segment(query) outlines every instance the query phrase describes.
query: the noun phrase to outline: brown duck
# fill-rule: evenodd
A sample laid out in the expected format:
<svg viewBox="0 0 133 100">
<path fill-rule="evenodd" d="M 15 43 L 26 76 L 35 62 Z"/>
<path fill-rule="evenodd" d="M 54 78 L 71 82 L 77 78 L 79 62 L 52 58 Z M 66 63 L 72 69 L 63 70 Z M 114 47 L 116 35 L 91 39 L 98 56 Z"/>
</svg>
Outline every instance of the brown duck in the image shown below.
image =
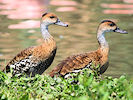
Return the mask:
<svg viewBox="0 0 133 100">
<path fill-rule="evenodd" d="M 41 32 L 44 40 L 42 44 L 38 46 L 36 46 L 30 47 L 22 51 L 18 54 L 8 63 L 6 67 L 3 71 L 6 72 L 10 72 L 10 69 L 14 70 L 12 72 L 13 77 L 15 75 L 19 76 L 25 73 L 28 76 L 35 76 L 35 74 L 41 74 L 50 66 L 54 59 L 56 52 L 57 46 L 56 48 L 56 43 L 54 39 L 50 34 L 48 30 L 48 26 L 54 24 L 63 26 L 67 27 L 68 25 L 60 21 L 55 14 L 50 13 L 47 13 L 43 14 L 41 19 L 41 23 L 40 28 L 41 26 Z"/>
<path fill-rule="evenodd" d="M 116 24 L 112 21 L 109 20 L 105 20 L 101 22 L 98 28 L 97 33 L 97 38 L 99 45 L 98 49 L 95 51 L 85 53 L 81 54 L 75 55 L 68 57 L 56 66 L 56 67 L 48 74 L 52 77 L 56 75 L 57 76 L 59 75 L 65 77 L 63 78 L 67 78 L 68 77 L 70 73 L 76 73 L 81 71 L 81 70 L 85 68 L 89 68 L 94 64 L 95 66 L 100 65 L 100 69 L 99 73 L 101 74 L 105 72 L 108 67 L 109 63 L 108 62 L 109 46 L 104 36 L 106 34 L 104 33 L 111 32 L 116 32 L 120 33 L 125 34 L 128 32 L 119 29 Z"/>
</svg>

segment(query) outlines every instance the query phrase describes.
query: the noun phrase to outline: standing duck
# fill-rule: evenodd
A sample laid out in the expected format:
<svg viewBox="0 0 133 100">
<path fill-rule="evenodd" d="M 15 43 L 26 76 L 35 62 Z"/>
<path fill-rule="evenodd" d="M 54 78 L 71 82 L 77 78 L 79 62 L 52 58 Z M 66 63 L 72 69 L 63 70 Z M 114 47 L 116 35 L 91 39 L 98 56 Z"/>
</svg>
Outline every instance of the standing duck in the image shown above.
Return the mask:
<svg viewBox="0 0 133 100">
<path fill-rule="evenodd" d="M 44 40 L 42 44 L 38 46 L 36 46 L 30 47 L 22 51 L 18 54 L 8 63 L 6 67 L 3 71 L 6 72 L 10 72 L 11 70 L 9 69 L 12 69 L 12 76 L 16 75 L 19 76 L 23 74 L 26 74 L 28 76 L 35 76 L 35 74 L 41 74 L 50 66 L 54 59 L 56 52 L 57 46 L 56 48 L 56 43 L 54 39 L 50 34 L 48 30 L 48 26 L 54 24 L 66 27 L 68 27 L 68 25 L 60 21 L 55 14 L 51 13 L 46 13 L 42 15 L 40 27 L 41 27 L 41 32 Z"/>
<path fill-rule="evenodd" d="M 49 74 L 51 77 L 58 76 L 60 75 L 61 76 L 65 78 L 67 78 L 70 74 L 71 73 L 77 73 L 81 71 L 82 69 L 87 68 L 91 68 L 92 64 L 93 65 L 97 66 L 98 65 L 100 66 L 100 70 L 99 73 L 101 74 L 105 72 L 108 67 L 109 63 L 108 62 L 109 46 L 106 40 L 104 35 L 108 32 L 116 32 L 125 34 L 128 32 L 119 29 L 115 23 L 109 20 L 105 20 L 101 22 L 98 28 L 97 33 L 97 38 L 99 45 L 98 49 L 95 51 L 85 53 L 81 54 L 75 55 L 68 57 L 56 66 Z"/>
</svg>

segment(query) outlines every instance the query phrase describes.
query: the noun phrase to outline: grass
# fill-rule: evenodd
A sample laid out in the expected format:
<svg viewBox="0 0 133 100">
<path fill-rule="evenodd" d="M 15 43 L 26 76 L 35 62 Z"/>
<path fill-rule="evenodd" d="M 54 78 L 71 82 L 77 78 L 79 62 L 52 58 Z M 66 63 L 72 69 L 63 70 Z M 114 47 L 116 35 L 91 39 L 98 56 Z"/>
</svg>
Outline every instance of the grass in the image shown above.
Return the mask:
<svg viewBox="0 0 133 100">
<path fill-rule="evenodd" d="M 73 78 L 74 76 L 75 78 L 64 79 L 60 77 L 56 77 L 52 78 L 50 76 L 44 75 L 36 75 L 35 77 L 31 78 L 32 77 L 26 78 L 27 77 L 22 77 L 18 79 L 17 77 L 11 78 L 10 75 L 0 72 L 0 100 L 46 100 L 133 100 L 133 80 L 130 79 L 125 76 L 122 76 L 119 78 L 105 77 L 101 78 L 101 77 L 97 75 L 96 71 L 87 69 L 86 69 L 82 71 L 83 75 L 81 74 L 76 75 L 72 74 Z M 78 81 L 78 83 L 72 83 L 73 79 L 74 81 Z"/>
</svg>

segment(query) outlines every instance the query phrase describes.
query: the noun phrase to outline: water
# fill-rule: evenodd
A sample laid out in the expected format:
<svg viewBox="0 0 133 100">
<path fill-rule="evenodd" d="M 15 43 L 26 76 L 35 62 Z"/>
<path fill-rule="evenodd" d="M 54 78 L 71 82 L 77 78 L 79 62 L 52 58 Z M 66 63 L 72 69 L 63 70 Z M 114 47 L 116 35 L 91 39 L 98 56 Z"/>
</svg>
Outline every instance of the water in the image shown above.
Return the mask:
<svg viewBox="0 0 133 100">
<path fill-rule="evenodd" d="M 55 0 L 48 2 L 47 0 L 43 1 L 35 0 L 21 0 L 21 3 L 18 3 L 18 0 L 12 0 L 8 1 L 0 0 L 0 7 L 0 23 L 1 21 L 0 28 L 0 60 L 1 70 L 5 66 L 7 62 L 11 59 L 19 52 L 25 48 L 35 45 L 39 45 L 42 41 L 42 37 L 40 33 L 39 25 L 39 21 L 42 13 L 46 11 L 54 12 L 61 20 L 69 23 L 69 27 L 65 28 L 60 26 L 50 26 L 49 31 L 54 37 L 57 43 L 58 49 L 54 62 L 52 64 L 46 72 L 48 72 L 62 60 L 71 55 L 91 51 L 97 49 L 98 45 L 96 37 L 96 30 L 100 22 L 104 19 L 111 19 L 117 22 L 117 25 L 122 29 L 127 30 L 129 34 L 110 33 L 106 34 L 106 39 L 109 43 L 110 48 L 110 52 L 109 57 L 110 65 L 104 75 L 113 76 L 117 77 L 121 75 L 126 74 L 133 76 L 133 60 L 132 62 L 133 56 L 133 45 L 132 47 L 133 41 L 132 42 L 133 34 L 132 36 L 133 28 L 133 4 L 132 0 L 82 0 L 64 1 L 60 0 L 56 1 Z"/>
</svg>

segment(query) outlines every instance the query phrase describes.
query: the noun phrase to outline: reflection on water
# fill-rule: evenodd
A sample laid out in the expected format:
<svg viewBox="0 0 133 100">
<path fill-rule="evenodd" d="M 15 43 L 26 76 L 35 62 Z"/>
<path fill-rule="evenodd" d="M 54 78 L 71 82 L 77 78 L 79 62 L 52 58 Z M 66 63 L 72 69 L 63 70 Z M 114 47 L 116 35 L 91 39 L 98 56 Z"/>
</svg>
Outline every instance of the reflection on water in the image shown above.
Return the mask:
<svg viewBox="0 0 133 100">
<path fill-rule="evenodd" d="M 66 1 L 58 0 L 53 0 L 49 2 L 47 0 L 43 1 L 39 0 L 22 0 L 18 2 L 18 0 L 0 0 L 0 7 L 1 8 L 0 13 L 0 19 L 1 23 L 0 32 L 0 65 L 4 66 L 11 58 L 23 49 L 27 47 L 35 45 L 39 45 L 42 41 L 42 37 L 40 33 L 39 24 L 40 17 L 43 11 L 50 11 L 56 13 L 62 21 L 66 21 L 70 24 L 68 28 L 65 28 L 57 26 L 51 26 L 49 30 L 54 37 L 56 41 L 58 46 L 58 50 L 54 61 L 50 68 L 46 71 L 48 71 L 62 60 L 68 56 L 74 54 L 86 52 L 91 51 L 97 49 L 98 44 L 96 38 L 96 30 L 98 25 L 101 20 L 106 19 L 111 19 L 117 22 L 118 26 L 122 28 L 127 30 L 130 34 L 122 35 L 124 34 L 111 33 L 106 36 L 110 46 L 110 56 L 109 54 L 110 65 L 108 69 L 105 73 L 106 75 L 117 76 L 124 74 L 129 74 L 133 76 L 132 69 L 133 64 L 132 60 L 133 58 L 132 53 L 133 55 L 133 40 L 132 42 L 133 35 L 131 34 L 133 31 L 132 26 L 133 28 L 133 4 L 132 0 L 75 0 L 64 0 Z"/>
<path fill-rule="evenodd" d="M 133 0 L 122 0 L 126 3 L 133 3 Z"/>
<path fill-rule="evenodd" d="M 59 0 L 61 1 L 57 0 L 52 0 L 50 3 L 50 5 L 59 6 L 76 6 L 77 4 L 77 2 L 73 1 L 68 1 L 62 0 L 64 1 Z"/>
<path fill-rule="evenodd" d="M 0 4 L 1 3 L 5 5 L 1 5 L 0 8 L 0 9 L 4 9 L 0 12 L 0 14 L 5 15 L 7 15 L 8 18 L 13 19 L 27 19 L 40 18 L 41 13 L 45 11 L 44 4 L 43 5 L 42 1 L 38 0 L 40 1 L 36 0 L 0 0 Z M 42 8 L 44 9 L 39 9 Z"/>
<path fill-rule="evenodd" d="M 40 26 L 40 21 L 30 20 L 26 20 L 28 21 L 23 21 L 18 23 L 18 24 L 9 25 L 8 28 L 11 29 L 24 29 L 35 28 L 39 28 Z"/>
<path fill-rule="evenodd" d="M 60 7 L 56 9 L 56 11 L 61 12 L 65 12 L 68 11 L 66 12 L 70 11 L 74 11 L 78 10 L 74 7 Z"/>
<path fill-rule="evenodd" d="M 121 9 L 126 8 L 131 8 L 132 10 L 133 6 L 133 5 L 123 4 L 108 4 L 102 3 L 101 6 L 105 8 L 123 8 Z"/>
</svg>

